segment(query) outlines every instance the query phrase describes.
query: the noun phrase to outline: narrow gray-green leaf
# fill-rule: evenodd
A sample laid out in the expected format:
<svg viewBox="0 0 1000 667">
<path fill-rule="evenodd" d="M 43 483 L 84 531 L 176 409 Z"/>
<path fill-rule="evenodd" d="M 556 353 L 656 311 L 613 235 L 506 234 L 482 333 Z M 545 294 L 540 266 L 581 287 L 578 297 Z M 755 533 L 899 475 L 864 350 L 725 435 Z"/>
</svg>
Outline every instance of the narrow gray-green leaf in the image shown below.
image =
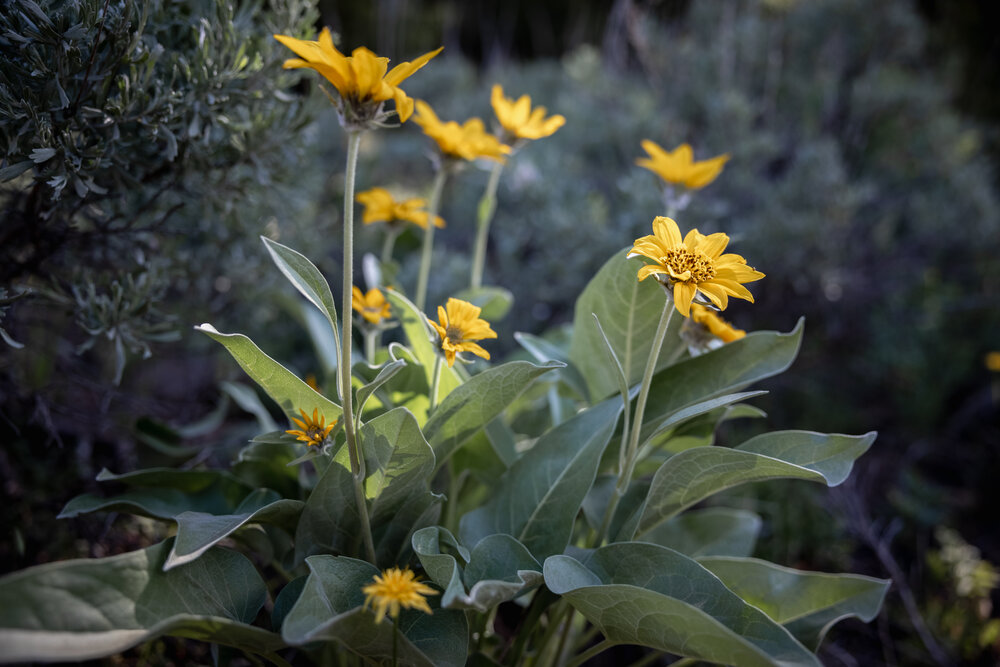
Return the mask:
<svg viewBox="0 0 1000 667">
<path fill-rule="evenodd" d="M 211 325 L 206 323 L 196 328 L 223 345 L 251 378 L 259 384 L 284 411 L 289 418 L 302 418 L 298 411 L 303 410 L 310 416 L 315 408 L 329 422 L 340 417 L 342 413 L 341 407 L 316 391 L 290 371 L 260 350 L 249 338 L 241 334 L 224 334 L 219 332 Z"/>
<path fill-rule="evenodd" d="M 629 387 L 639 382 L 651 353 L 654 336 L 666 299 L 665 290 L 655 281 L 638 282 L 637 273 L 641 263 L 627 258 L 624 249 L 608 260 L 583 291 L 576 302 L 572 342 L 569 353 L 570 359 L 585 377 L 592 397 L 599 400 L 617 391 L 618 385 L 614 370 L 604 362 L 603 341 L 592 325 L 592 315 L 598 315 L 607 337 L 621 364 Z M 678 334 L 683 317 L 673 317 L 656 368 L 661 369 L 669 365 L 673 350 L 682 345 Z"/>
<path fill-rule="evenodd" d="M 766 391 L 750 391 L 731 394 L 711 399 L 694 404 L 673 413 L 660 423 L 653 425 L 648 422 L 641 435 L 641 442 L 645 444 L 661 435 L 667 430 L 672 428 L 678 424 L 692 418 L 712 411 L 716 409 L 766 394 Z"/>
<path fill-rule="evenodd" d="M 389 661 L 392 657 L 393 631 L 391 622 L 375 623 L 373 611 L 363 608 L 365 596 L 361 590 L 380 572 L 369 563 L 344 557 L 314 556 L 306 560 L 311 573 L 295 605 L 285 618 L 282 627 L 282 636 L 291 644 L 300 645 L 318 641 L 336 641 L 348 649 L 369 659 Z M 398 620 L 400 635 L 398 642 L 399 663 L 416 667 L 455 666 L 465 665 L 468 629 L 464 612 L 435 608 L 438 599 L 435 595 L 428 600 L 434 610 L 432 615 L 416 610 L 403 610 Z"/>
<path fill-rule="evenodd" d="M 424 428 L 425 433 L 436 457 L 436 464 L 439 468 L 454 451 L 497 416 L 512 402 L 523 393 L 534 379 L 547 372 L 562 367 L 560 362 L 551 362 L 540 366 L 524 361 L 514 361 L 490 368 L 475 376 L 449 394 L 435 409 Z"/>
<path fill-rule="evenodd" d="M 302 254 L 288 247 L 262 236 L 261 239 L 278 268 L 299 292 L 318 308 L 327 318 L 334 336 L 335 349 L 339 350 L 339 336 L 337 322 L 337 310 L 329 284 L 315 265 Z"/>
<path fill-rule="evenodd" d="M 644 543 L 618 543 L 597 549 L 582 563 L 567 556 L 552 556 L 544 562 L 545 583 L 554 592 L 561 595 L 612 641 L 640 645 L 706 661 L 750 667 L 819 667 L 820 662 L 785 629 L 725 587 L 719 579 L 692 559 L 666 548 Z"/>
<path fill-rule="evenodd" d="M 561 380 L 582 398 L 589 403 L 590 399 L 589 391 L 586 380 L 578 369 L 570 362 L 568 350 L 564 350 L 551 342 L 540 337 L 522 332 L 515 332 L 514 336 L 516 341 L 539 362 L 560 361 L 567 365 L 557 371 Z"/>
<path fill-rule="evenodd" d="M 220 387 L 225 394 L 234 400 L 239 407 L 252 415 L 257 419 L 258 425 L 263 432 L 273 432 L 279 430 L 279 426 L 275 423 L 268 410 L 259 396 L 251 387 L 233 382 L 220 382 Z"/>
<path fill-rule="evenodd" d="M 621 401 L 615 398 L 585 410 L 543 435 L 504 475 L 499 486 L 486 504 L 462 517 L 460 524 L 460 537 L 464 543 L 475 545 L 489 535 L 500 533 L 509 534 L 526 546 L 534 557 L 540 561 L 552 554 L 561 553 L 570 539 L 574 522 L 583 501 L 595 478 L 601 455 L 613 432 L 622 409 Z"/>
<path fill-rule="evenodd" d="M 716 556 L 746 557 L 752 555 L 763 522 L 757 514 L 743 510 L 714 507 L 686 512 L 663 523 L 642 536 L 644 541 L 667 547 L 693 558 Z"/>
<path fill-rule="evenodd" d="M 851 617 L 869 622 L 878 614 L 891 581 L 850 574 L 831 574 L 796 570 L 758 559 L 726 557 L 698 558 L 701 564 L 720 578 L 729 589 L 788 629 L 802 642 L 813 650 L 817 649 L 830 628 L 839 621 Z"/>
<path fill-rule="evenodd" d="M 213 548 L 196 562 L 163 573 L 162 567 L 170 548 L 170 540 L 143 550 L 100 559 L 70 560 L 34 567 L 0 578 L 0 597 L 5 601 L 0 610 L 0 662 L 88 660 L 114 654 L 162 635 L 187 637 L 267 653 L 285 646 L 279 636 L 250 625 L 268 596 L 264 582 L 248 559 L 237 552 Z"/>
<path fill-rule="evenodd" d="M 825 434 L 809 431 L 794 430 L 765 433 L 757 436 L 736 447 L 737 450 L 752 452 L 784 461 L 818 472 L 824 476 L 829 486 L 835 486 L 845 481 L 850 474 L 854 461 L 866 452 L 874 442 L 877 433 L 873 431 L 860 436 L 853 436 L 837 434 Z"/>
<path fill-rule="evenodd" d="M 218 515 L 189 511 L 176 515 L 177 533 L 173 547 L 163 569 L 168 570 L 195 560 L 213 546 L 247 524 L 256 523 L 268 523 L 287 529 L 289 533 L 294 534 L 298 519 L 304 505 L 301 501 L 280 499 L 275 492 L 264 489 L 258 489 L 244 500 L 234 514 Z"/>
<path fill-rule="evenodd" d="M 793 331 L 787 334 L 768 331 L 752 332 L 745 337 L 702 355 L 679 362 L 656 374 L 652 381 L 644 419 L 643 428 L 654 427 L 678 410 L 705 400 L 738 390 L 757 381 L 781 373 L 791 365 L 798 353 L 805 321 L 800 320 Z"/>
</svg>

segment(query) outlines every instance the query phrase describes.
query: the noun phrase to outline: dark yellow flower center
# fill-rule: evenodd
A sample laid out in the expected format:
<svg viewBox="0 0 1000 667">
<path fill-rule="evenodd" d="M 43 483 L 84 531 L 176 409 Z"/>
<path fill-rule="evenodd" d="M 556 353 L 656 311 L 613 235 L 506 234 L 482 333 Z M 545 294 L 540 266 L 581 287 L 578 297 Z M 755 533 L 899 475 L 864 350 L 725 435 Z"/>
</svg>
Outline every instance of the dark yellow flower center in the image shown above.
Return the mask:
<svg viewBox="0 0 1000 667">
<path fill-rule="evenodd" d="M 711 260 L 705 255 L 699 252 L 695 252 L 682 247 L 669 250 L 658 260 L 662 265 L 671 269 L 678 275 L 690 270 L 690 277 L 686 282 L 702 283 L 711 280 L 716 274 L 715 268 Z"/>
<path fill-rule="evenodd" d="M 446 328 L 445 335 L 446 340 L 454 344 L 463 341 L 463 333 L 462 329 L 454 325 L 450 325 Z"/>
</svg>

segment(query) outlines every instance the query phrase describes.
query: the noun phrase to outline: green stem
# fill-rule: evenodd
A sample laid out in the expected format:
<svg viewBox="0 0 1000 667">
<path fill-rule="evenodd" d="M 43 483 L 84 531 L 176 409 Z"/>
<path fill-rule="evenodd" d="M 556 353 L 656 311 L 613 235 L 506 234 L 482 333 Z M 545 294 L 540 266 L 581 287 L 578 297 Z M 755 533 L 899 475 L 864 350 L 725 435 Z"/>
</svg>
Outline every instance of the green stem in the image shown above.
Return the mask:
<svg viewBox="0 0 1000 667">
<path fill-rule="evenodd" d="M 664 653 L 654 650 L 641 658 L 630 664 L 629 667 L 645 667 L 653 663 L 663 657 Z M 695 664 L 692 662 L 685 662 L 686 658 L 672 663 L 671 662 L 671 667 L 682 667 L 685 665 Z"/>
<path fill-rule="evenodd" d="M 361 530 L 367 558 L 371 563 L 375 564 L 375 553 L 364 488 L 365 474 L 364 458 L 361 454 L 355 431 L 352 398 L 351 364 L 353 335 L 352 331 L 353 319 L 350 314 L 350 306 L 353 296 L 353 241 L 355 180 L 361 131 L 348 131 L 347 162 L 345 175 L 343 264 L 342 304 L 345 314 L 342 318 L 341 354 L 339 380 L 343 404 L 343 424 L 352 472 L 357 508 L 361 521 Z"/>
<path fill-rule="evenodd" d="M 656 368 L 660 350 L 664 341 L 675 308 L 672 298 L 668 292 L 645 370 L 636 404 L 632 426 L 626 457 L 626 467 L 619 479 L 618 488 L 624 492 L 630 481 L 636 462 L 636 457 L 643 421 L 644 413 L 650 389 L 652 378 Z"/>
<path fill-rule="evenodd" d="M 583 664 L 588 660 L 608 649 L 620 644 L 611 640 L 605 639 L 584 652 L 575 657 L 574 659 L 567 663 L 566 667 L 578 667 Z"/>
<path fill-rule="evenodd" d="M 375 352 L 377 339 L 379 335 L 379 331 L 373 327 L 368 327 L 364 329 L 365 356 L 369 365 L 375 365 Z"/>
<path fill-rule="evenodd" d="M 494 163 L 486 189 L 478 205 L 477 218 L 477 233 L 475 241 L 470 281 L 470 287 L 474 289 L 481 286 L 484 268 L 489 228 L 496 209 L 498 183 L 505 163 L 499 161 Z"/>
<path fill-rule="evenodd" d="M 424 312 L 432 254 L 435 226 L 433 222 L 438 214 L 441 194 L 449 171 L 449 166 L 446 162 L 438 167 L 432 187 L 428 209 L 428 223 L 425 232 L 418 278 L 415 305 L 420 312 Z"/>
<path fill-rule="evenodd" d="M 433 369 L 429 400 L 430 401 L 429 414 L 437 406 L 440 381 L 442 370 L 443 354 L 437 354 L 435 360 L 435 364 Z"/>
<path fill-rule="evenodd" d="M 400 232 L 398 229 L 392 226 L 388 226 L 386 230 L 385 236 L 381 253 L 381 257 L 380 261 L 384 269 L 392 260 L 392 255 L 396 239 Z"/>
<path fill-rule="evenodd" d="M 552 662 L 552 667 L 557 667 L 559 665 L 572 629 L 572 622 L 575 609 L 570 606 L 563 625 L 563 630 L 561 634 L 560 640 L 557 646 L 554 658 Z"/>
<path fill-rule="evenodd" d="M 395 620 L 393 622 L 393 632 L 392 655 L 392 666 L 397 667 L 398 663 L 398 637 L 399 631 L 398 626 Z"/>
</svg>

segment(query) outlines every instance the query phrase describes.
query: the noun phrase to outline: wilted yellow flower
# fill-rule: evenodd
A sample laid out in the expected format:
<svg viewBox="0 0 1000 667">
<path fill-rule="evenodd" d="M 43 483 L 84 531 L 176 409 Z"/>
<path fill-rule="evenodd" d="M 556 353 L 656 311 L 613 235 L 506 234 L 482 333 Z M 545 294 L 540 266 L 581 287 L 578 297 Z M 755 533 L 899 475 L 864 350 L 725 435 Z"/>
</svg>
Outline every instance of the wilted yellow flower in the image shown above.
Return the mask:
<svg viewBox="0 0 1000 667">
<path fill-rule="evenodd" d="M 496 332 L 492 330 L 488 322 L 479 318 L 481 308 L 460 299 L 449 298 L 445 307 L 438 306 L 439 323 L 429 320 L 440 339 L 440 344 L 449 367 L 453 366 L 456 354 L 460 352 L 470 352 L 489 361 L 489 353 L 474 341 L 484 339 L 497 338 Z"/>
<path fill-rule="evenodd" d="M 299 58 L 286 60 L 283 65 L 285 69 L 300 68 L 311 68 L 323 75 L 337 90 L 341 99 L 341 117 L 350 124 L 362 124 L 380 120 L 382 103 L 390 99 L 395 100 L 397 113 L 401 122 L 405 122 L 413 112 L 414 103 L 398 85 L 422 67 L 441 51 L 443 47 L 423 55 L 411 62 L 403 62 L 387 72 L 389 59 L 378 56 L 365 47 L 357 47 L 349 57 L 344 55 L 334 46 L 329 29 L 323 28 L 317 41 L 300 40 L 289 36 L 275 34 L 274 38 L 293 51 Z"/>
<path fill-rule="evenodd" d="M 491 104 L 498 120 L 506 132 L 513 137 L 523 139 L 537 139 L 549 136 L 565 124 L 565 118 L 561 115 L 555 115 L 545 118 L 546 107 L 540 106 L 531 111 L 531 98 L 527 95 L 523 95 L 516 101 L 504 97 L 502 88 L 500 84 L 495 84 L 492 89 Z"/>
<path fill-rule="evenodd" d="M 678 184 L 690 189 L 700 189 L 715 180 L 730 156 L 726 154 L 702 161 L 693 161 L 693 154 L 690 144 L 683 143 L 670 153 L 650 140 L 643 140 L 641 144 L 651 158 L 638 158 L 637 164 L 655 173 L 667 183 Z"/>
<path fill-rule="evenodd" d="M 372 324 L 379 324 L 382 320 L 391 317 L 390 306 L 381 291 L 376 288 L 372 288 L 365 295 L 358 286 L 353 286 L 352 308 L 357 311 L 364 319 Z"/>
<path fill-rule="evenodd" d="M 744 338 L 746 334 L 745 330 L 737 329 L 728 322 L 719 316 L 717 312 L 713 309 L 697 303 L 691 303 L 690 319 L 696 323 L 704 326 L 707 331 L 724 342 L 727 343 Z"/>
<path fill-rule="evenodd" d="M 722 254 L 730 239 L 725 233 L 716 233 L 706 236 L 693 229 L 682 239 L 678 226 L 673 219 L 659 216 L 653 220 L 653 234 L 636 240 L 627 257 L 646 257 L 655 263 L 640 267 L 637 276 L 640 281 L 654 274 L 665 286 L 672 287 L 676 309 L 687 318 L 693 300 L 700 293 L 722 311 L 727 307 L 729 295 L 753 302 L 752 294 L 741 284 L 760 280 L 765 275 L 748 266 L 744 258 L 735 254 Z"/>
<path fill-rule="evenodd" d="M 299 426 L 301 430 L 286 430 L 286 433 L 297 436 L 297 440 L 302 441 L 310 445 L 321 446 L 336 425 L 338 420 L 334 419 L 329 425 L 325 425 L 325 417 L 318 415 L 318 409 L 314 409 L 311 419 L 305 411 L 300 409 L 302 420 L 293 417 L 292 421 Z"/>
<path fill-rule="evenodd" d="M 429 215 L 425 209 L 427 205 L 426 200 L 419 198 L 412 198 L 400 201 L 396 201 L 388 190 L 380 187 L 376 187 L 360 193 L 356 196 L 356 200 L 365 206 L 363 214 L 363 224 L 369 224 L 379 222 L 393 223 L 400 221 L 412 222 L 422 228 L 426 229 L 428 223 Z M 439 216 L 435 216 L 434 226 L 442 229 L 445 225 L 444 220 Z"/>
<path fill-rule="evenodd" d="M 417 114 L 414 120 L 423 130 L 425 134 L 436 142 L 444 155 L 471 161 L 481 157 L 501 162 L 505 161 L 505 156 L 511 152 L 510 147 L 500 142 L 498 138 L 487 132 L 481 119 L 473 118 L 460 125 L 454 121 L 442 122 L 428 104 L 421 100 L 417 100 L 416 105 Z"/>
<path fill-rule="evenodd" d="M 433 614 L 424 596 L 438 594 L 432 588 L 418 581 L 414 573 L 407 568 L 401 569 L 394 567 L 374 576 L 374 583 L 365 586 L 362 591 L 366 596 L 364 606 L 372 608 L 376 614 L 376 623 L 380 623 L 387 613 L 394 620 L 398 618 L 401 608 L 418 609 L 428 614 Z"/>
</svg>

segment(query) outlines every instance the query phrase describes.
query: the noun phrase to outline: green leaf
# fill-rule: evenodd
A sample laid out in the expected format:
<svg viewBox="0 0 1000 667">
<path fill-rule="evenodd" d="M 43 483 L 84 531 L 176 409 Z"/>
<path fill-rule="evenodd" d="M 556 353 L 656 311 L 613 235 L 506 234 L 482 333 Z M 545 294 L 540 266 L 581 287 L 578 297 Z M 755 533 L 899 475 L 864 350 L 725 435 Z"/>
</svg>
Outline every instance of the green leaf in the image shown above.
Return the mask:
<svg viewBox="0 0 1000 667">
<path fill-rule="evenodd" d="M 583 291 L 576 302 L 573 326 L 573 336 L 569 353 L 570 359 L 586 379 L 590 394 L 595 399 L 602 399 L 619 390 L 615 371 L 605 362 L 604 343 L 593 325 L 593 316 L 597 315 L 612 347 L 623 368 L 628 385 L 632 386 L 640 381 L 648 359 L 653 352 L 652 343 L 666 301 L 666 292 L 656 281 L 639 282 L 636 276 L 640 263 L 626 258 L 625 249 L 608 260 Z M 678 334 L 683 317 L 673 317 L 657 362 L 657 370 L 670 365 L 671 353 L 683 345 Z"/>
<path fill-rule="evenodd" d="M 757 514 L 743 510 L 715 507 L 686 512 L 663 523 L 643 536 L 643 541 L 649 542 L 672 549 L 693 558 L 709 556 L 722 556 L 745 557 L 751 555 L 762 526 L 761 518 Z"/>
<path fill-rule="evenodd" d="M 407 340 L 409 348 L 419 364 L 423 367 L 428 387 L 433 385 L 433 370 L 436 358 L 440 354 L 432 342 L 432 333 L 423 314 L 406 297 L 391 289 L 385 289 L 384 293 L 392 308 L 393 316 L 399 321 Z M 441 376 L 439 382 L 439 399 L 443 399 L 463 382 L 455 368 L 444 365 L 441 369 Z"/>
<path fill-rule="evenodd" d="M 805 479 L 833 486 L 842 482 L 849 473 L 854 460 L 869 448 L 875 437 L 874 433 L 859 436 L 829 435 L 800 431 L 788 431 L 764 434 L 754 438 L 735 449 L 719 447 L 702 447 L 683 451 L 670 458 L 659 468 L 654 476 L 645 505 L 639 515 L 637 529 L 640 536 L 688 507 L 718 492 L 744 483 L 782 478 Z M 754 450 L 782 456 L 785 461 Z"/>
<path fill-rule="evenodd" d="M 853 617 L 869 623 L 878 613 L 892 581 L 858 575 L 818 573 L 791 569 L 758 559 L 728 557 L 698 558 L 700 564 L 719 577 L 729 589 L 785 627 L 801 641 L 813 650 L 818 648 L 829 629 L 840 620 Z"/>
<path fill-rule="evenodd" d="M 282 432 L 280 440 L 273 441 L 256 438 L 240 451 L 232 468 L 233 474 L 246 483 L 255 488 L 264 487 L 277 491 L 283 498 L 297 498 L 302 491 L 299 482 L 297 468 L 288 465 L 298 457 L 302 448 L 300 444 L 283 440 L 292 437 Z"/>
<path fill-rule="evenodd" d="M 231 512 L 253 489 L 227 472 L 202 470 L 179 470 L 164 468 L 155 468 L 116 475 L 104 468 L 95 479 L 101 482 L 116 482 L 137 488 L 106 498 L 87 493 L 75 497 L 69 501 L 60 514 L 58 518 L 71 518 L 94 511 L 115 511 L 126 512 L 159 519 L 172 519 L 184 511 L 198 511 L 213 514 L 226 514 Z"/>
<path fill-rule="evenodd" d="M 195 560 L 210 548 L 245 525 L 252 523 L 268 523 L 284 528 L 293 535 L 304 503 L 294 500 L 281 499 L 276 492 L 265 489 L 257 489 L 244 500 L 233 514 L 215 515 L 199 512 L 187 511 L 176 516 L 177 532 L 175 542 L 163 569 L 168 570 Z"/>
<path fill-rule="evenodd" d="M 568 556 L 558 555 L 548 558 L 544 564 L 545 584 L 554 592 L 561 595 L 611 641 L 645 646 L 679 655 L 712 662 L 750 667 L 763 666 L 819 666 L 820 662 L 785 629 L 725 587 L 717 577 L 693 560 L 667 548 L 645 543 L 620 543 L 605 546 L 591 553 L 584 564 Z"/>
<path fill-rule="evenodd" d="M 115 654 L 161 635 L 185 637 L 266 653 L 284 647 L 280 636 L 250 625 L 268 597 L 265 584 L 249 560 L 237 552 L 216 548 L 207 552 L 197 561 L 164 573 L 163 565 L 171 546 L 170 540 L 143 550 L 100 559 L 72 560 L 37 566 L 0 578 L 0 643 L 3 662 L 87 660 Z"/>
<path fill-rule="evenodd" d="M 257 419 L 258 425 L 263 432 L 272 432 L 280 429 L 272 418 L 268 409 L 255 391 L 250 387 L 238 383 L 225 381 L 220 383 L 220 387 L 225 394 L 234 400 L 241 409 L 253 415 Z"/>
<path fill-rule="evenodd" d="M 436 464 L 439 468 L 454 451 L 501 413 L 512 402 L 525 391 L 530 383 L 540 375 L 562 366 L 558 361 L 539 366 L 526 361 L 513 361 L 483 371 L 450 393 L 436 408 L 423 429 L 436 456 Z"/>
<path fill-rule="evenodd" d="M 460 535 L 463 543 L 475 545 L 488 536 L 499 533 L 509 534 L 527 547 L 531 554 L 540 561 L 552 554 L 561 553 L 569 541 L 576 516 L 587 493 L 594 481 L 601 456 L 615 428 L 623 404 L 617 397 L 585 410 L 543 435 L 504 475 L 499 486 L 486 504 L 462 517 L 460 524 Z"/>
<path fill-rule="evenodd" d="M 702 355 L 682 361 L 656 374 L 652 381 L 645 414 L 644 429 L 658 424 L 679 410 L 710 398 L 733 392 L 762 379 L 781 373 L 791 365 L 798 353 L 804 325 L 801 319 L 794 330 L 788 334 L 766 331 L 750 333 L 745 337 Z"/>
<path fill-rule="evenodd" d="M 315 265 L 300 253 L 265 237 L 260 237 L 276 265 L 297 290 L 319 309 L 326 317 L 333 333 L 336 351 L 340 348 L 337 320 L 337 310 L 329 284 Z"/>
<path fill-rule="evenodd" d="M 343 446 L 326 468 L 306 502 L 301 515 L 295 537 L 296 563 L 310 555 L 322 553 L 354 553 L 360 541 L 361 531 L 360 515 L 355 498 L 352 475 L 346 446 Z"/>
<path fill-rule="evenodd" d="M 589 403 L 589 392 L 585 378 L 569 359 L 568 351 L 562 349 L 544 338 L 521 332 L 515 332 L 514 336 L 516 341 L 539 362 L 558 361 L 565 363 L 565 367 L 560 369 L 556 372 L 562 381 L 582 398 Z"/>
<path fill-rule="evenodd" d="M 468 302 L 482 309 L 479 317 L 491 322 L 501 321 L 508 313 L 513 304 L 513 294 L 505 288 L 494 286 L 482 286 L 478 288 L 467 288 L 457 293 L 454 297 Z"/>
<path fill-rule="evenodd" d="M 342 413 L 341 407 L 324 396 L 315 391 L 293 373 L 264 353 L 247 337 L 241 334 L 222 334 L 209 324 L 204 324 L 196 328 L 223 345 L 251 378 L 258 383 L 281 408 L 289 418 L 300 418 L 299 410 L 305 410 L 310 416 L 315 408 L 325 417 L 328 423 L 334 419 L 338 419 Z"/>
<path fill-rule="evenodd" d="M 283 620 L 282 635 L 289 644 L 300 645 L 318 641 L 336 641 L 357 654 L 375 660 L 388 660 L 392 658 L 393 628 L 389 620 L 376 625 L 371 609 L 362 609 L 365 597 L 361 590 L 380 572 L 369 563 L 345 557 L 313 556 L 306 560 L 311 573 L 296 604 Z M 424 667 L 465 665 L 468 629 L 464 612 L 436 608 L 432 615 L 416 610 L 402 610 L 398 620 L 399 631 L 398 654 L 400 664 Z M 427 599 L 433 609 L 437 596 Z"/>
<path fill-rule="evenodd" d="M 456 605 L 455 600 L 462 600 L 466 593 L 462 580 L 462 570 L 454 554 L 458 555 L 467 564 L 471 557 L 469 551 L 457 541 L 450 531 L 440 526 L 428 526 L 415 532 L 412 537 L 412 547 L 429 578 L 440 586 L 444 592 L 442 596 L 441 606 L 450 608 Z M 443 546 L 447 548 L 452 553 L 445 553 Z"/>
<path fill-rule="evenodd" d="M 643 429 L 640 441 L 644 444 L 661 436 L 668 430 L 680 423 L 693 418 L 723 407 L 766 394 L 766 391 L 750 391 L 731 394 L 703 401 L 678 410 L 662 421 L 654 425 L 647 424 L 647 428 Z"/>
<path fill-rule="evenodd" d="M 390 380 L 406 366 L 406 362 L 401 359 L 397 359 L 389 362 L 383 365 L 374 379 L 357 389 L 356 395 L 357 399 L 357 414 L 362 414 L 366 403 L 371 396 L 386 383 Z"/>
</svg>

